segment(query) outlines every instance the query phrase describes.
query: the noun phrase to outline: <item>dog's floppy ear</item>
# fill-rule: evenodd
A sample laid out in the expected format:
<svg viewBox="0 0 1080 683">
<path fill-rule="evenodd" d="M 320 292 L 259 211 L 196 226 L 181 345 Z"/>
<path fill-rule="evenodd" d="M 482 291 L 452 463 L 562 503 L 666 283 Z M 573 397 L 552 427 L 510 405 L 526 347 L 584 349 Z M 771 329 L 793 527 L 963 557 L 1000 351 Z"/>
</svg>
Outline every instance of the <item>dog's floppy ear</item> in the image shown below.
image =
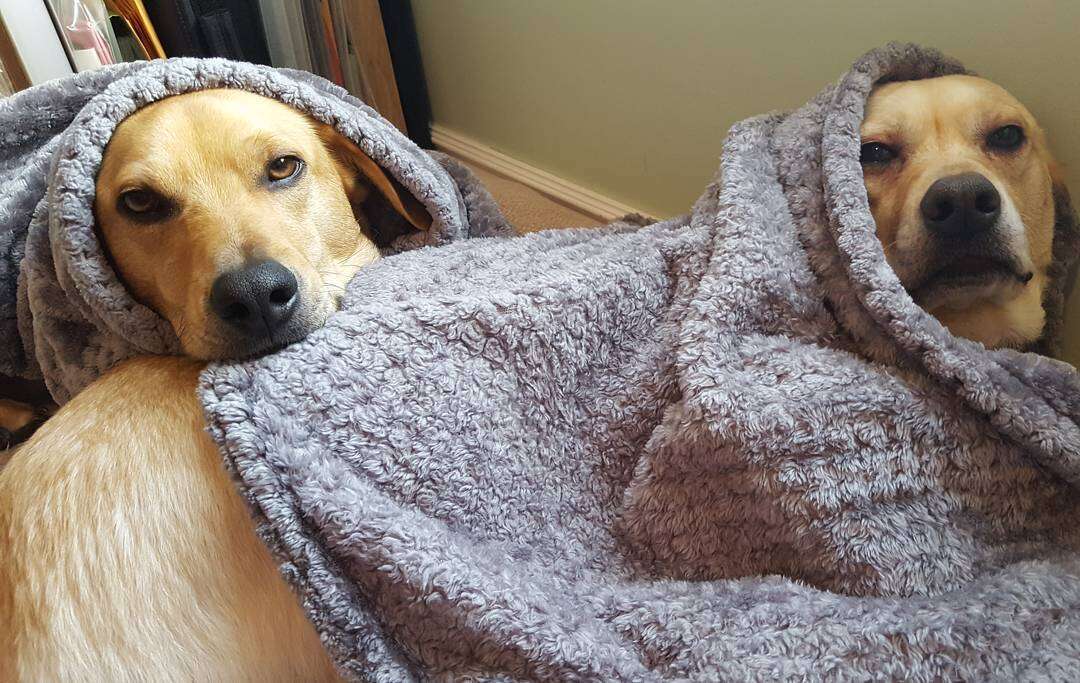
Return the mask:
<svg viewBox="0 0 1080 683">
<path fill-rule="evenodd" d="M 347 195 L 354 206 L 362 206 L 369 198 L 368 186 L 373 187 L 394 211 L 404 218 L 416 229 L 427 232 L 433 219 L 423 205 L 395 180 L 387 174 L 353 142 L 328 125 L 322 125 L 319 130 L 320 136 L 327 148 L 339 163 L 339 172 Z"/>
</svg>

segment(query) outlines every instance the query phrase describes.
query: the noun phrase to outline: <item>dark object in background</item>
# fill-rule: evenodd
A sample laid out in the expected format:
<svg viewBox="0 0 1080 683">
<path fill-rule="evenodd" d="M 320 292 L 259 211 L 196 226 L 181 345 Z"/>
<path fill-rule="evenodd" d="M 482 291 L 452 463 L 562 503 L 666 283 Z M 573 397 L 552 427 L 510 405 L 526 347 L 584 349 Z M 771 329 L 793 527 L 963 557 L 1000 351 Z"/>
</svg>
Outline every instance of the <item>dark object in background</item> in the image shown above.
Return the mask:
<svg viewBox="0 0 1080 683">
<path fill-rule="evenodd" d="M 26 424 L 13 431 L 0 427 L 0 451 L 15 446 L 29 438 L 33 433 L 57 408 L 50 395 L 44 382 L 40 380 L 28 380 L 0 375 L 0 403 L 10 402 L 24 404 L 32 410 L 33 418 Z M 3 463 L 3 458 L 0 458 L 0 467 Z"/>
<path fill-rule="evenodd" d="M 114 15 L 109 18 L 118 47 L 120 51 L 120 56 L 123 61 L 134 61 L 146 58 L 141 49 L 136 39 L 128 29 L 123 19 L 118 16 Z"/>
<path fill-rule="evenodd" d="M 23 426 L 14 431 L 12 431 L 0 426 L 0 468 L 5 462 L 3 451 L 14 448 L 28 440 L 45 422 L 58 408 L 53 404 L 49 405 L 35 408 L 33 418 Z"/>
<path fill-rule="evenodd" d="M 168 56 L 220 57 L 266 65 L 271 65 L 257 0 L 155 0 L 147 3 L 147 11 Z"/>
<path fill-rule="evenodd" d="M 33 380 L 11 377 L 0 374 L 0 399 L 7 399 L 32 405 L 52 404 L 52 399 L 43 380 Z"/>
<path fill-rule="evenodd" d="M 407 0 L 379 0 L 381 15 L 391 58 L 400 101 L 409 137 L 418 145 L 426 149 L 432 148 L 430 126 L 432 119 L 431 110 L 411 6 Z"/>
</svg>

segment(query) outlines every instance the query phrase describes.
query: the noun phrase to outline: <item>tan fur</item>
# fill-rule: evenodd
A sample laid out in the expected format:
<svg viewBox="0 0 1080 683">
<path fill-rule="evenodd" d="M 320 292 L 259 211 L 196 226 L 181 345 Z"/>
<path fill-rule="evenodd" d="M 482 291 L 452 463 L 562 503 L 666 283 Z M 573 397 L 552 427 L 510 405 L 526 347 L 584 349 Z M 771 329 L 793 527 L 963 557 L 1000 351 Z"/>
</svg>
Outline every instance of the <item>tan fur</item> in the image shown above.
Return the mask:
<svg viewBox="0 0 1080 683">
<path fill-rule="evenodd" d="M 0 679 L 4 681 L 335 680 L 331 663 L 265 547 L 258 540 L 248 514 L 224 470 L 215 445 L 205 433 L 202 411 L 194 390 L 202 363 L 178 358 L 148 358 L 129 361 L 104 376 L 62 408 L 15 456 L 0 475 Z"/>
<path fill-rule="evenodd" d="M 318 681 L 338 678 L 327 655 L 260 539 L 207 434 L 195 389 L 202 361 L 172 357 L 126 361 L 91 385 L 58 412 L 0 470 L 0 681 L 78 680 L 83 681 Z M 207 312 L 207 294 L 214 277 L 253 256 L 274 258 L 295 272 L 325 320 L 349 277 L 379 254 L 365 234 L 362 205 L 371 186 L 416 227 L 427 228 L 431 217 L 353 144 L 284 105 L 248 93 L 218 90 L 173 97 L 146 108 L 121 123 L 107 149 L 97 184 L 96 217 L 111 259 L 133 295 L 169 320 L 191 357 L 216 357 L 214 323 Z M 117 210 L 118 195 L 131 187 L 149 187 L 176 200 L 181 210 L 158 225 L 130 221 Z M 284 154 L 298 154 L 308 165 L 305 181 L 287 192 L 269 192 L 262 180 L 268 159 Z"/>
<path fill-rule="evenodd" d="M 1007 301 L 991 298 L 955 308 L 946 303 L 929 310 L 955 334 L 994 346 L 1022 345 L 1039 338 L 1044 324 L 1042 298 L 1051 257 L 1054 217 L 1051 174 L 1054 168 L 1043 133 L 1030 112 L 1004 89 L 983 79 L 969 76 L 950 76 L 932 79 L 891 83 L 880 86 L 871 94 L 861 131 L 863 142 L 880 142 L 900 151 L 901 161 L 881 169 L 865 168 L 865 180 L 872 211 L 887 258 L 905 285 L 905 264 L 918 257 L 925 238 L 918 206 L 930 185 L 943 176 L 975 171 L 988 178 L 1018 211 L 1026 236 L 1028 264 L 1035 275 L 1030 282 Z M 984 145 L 985 134 L 1008 123 L 1022 126 L 1029 141 L 1015 154 L 995 153 Z"/>
</svg>

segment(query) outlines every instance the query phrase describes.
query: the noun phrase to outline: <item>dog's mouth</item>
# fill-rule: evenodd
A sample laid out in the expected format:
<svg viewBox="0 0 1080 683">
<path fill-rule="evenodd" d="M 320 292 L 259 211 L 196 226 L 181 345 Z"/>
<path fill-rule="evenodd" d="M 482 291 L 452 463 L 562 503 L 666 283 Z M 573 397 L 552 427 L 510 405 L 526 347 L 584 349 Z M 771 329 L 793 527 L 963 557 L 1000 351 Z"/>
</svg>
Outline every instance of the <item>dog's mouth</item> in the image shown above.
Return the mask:
<svg viewBox="0 0 1080 683">
<path fill-rule="evenodd" d="M 966 306 L 978 300 L 1008 299 L 1017 294 L 1033 278 L 1034 273 L 1012 258 L 994 255 L 962 254 L 955 257 L 944 260 L 925 277 L 921 283 L 910 291 L 916 302 L 929 309 L 945 306 L 958 307 Z"/>
<path fill-rule="evenodd" d="M 320 326 L 291 326 L 267 336 L 252 337 L 230 334 L 218 335 L 211 341 L 204 338 L 192 344 L 185 344 L 185 352 L 194 357 L 212 361 L 243 361 L 257 358 L 274 353 L 303 340 Z"/>
<path fill-rule="evenodd" d="M 1021 268 L 1010 259 L 989 256 L 969 255 L 959 256 L 932 273 L 927 282 L 942 282 L 958 284 L 986 282 L 1000 279 L 1017 281 L 1021 284 L 1026 284 L 1034 276 L 1031 271 Z"/>
<path fill-rule="evenodd" d="M 269 336 L 248 342 L 243 349 L 239 349 L 230 357 L 236 360 L 248 360 L 277 352 L 293 344 L 303 340 L 318 328 L 314 327 L 310 329 L 299 329 Z"/>
<path fill-rule="evenodd" d="M 205 334 L 200 337 L 181 341 L 187 354 L 204 360 L 227 361 L 241 361 L 250 360 L 272 354 L 303 340 L 324 326 L 331 313 L 340 308 L 333 299 L 320 297 L 317 301 L 309 296 L 304 298 L 308 303 L 302 305 L 291 315 L 286 323 L 273 329 L 263 330 L 261 334 L 253 334 L 215 318 L 209 318 Z"/>
</svg>

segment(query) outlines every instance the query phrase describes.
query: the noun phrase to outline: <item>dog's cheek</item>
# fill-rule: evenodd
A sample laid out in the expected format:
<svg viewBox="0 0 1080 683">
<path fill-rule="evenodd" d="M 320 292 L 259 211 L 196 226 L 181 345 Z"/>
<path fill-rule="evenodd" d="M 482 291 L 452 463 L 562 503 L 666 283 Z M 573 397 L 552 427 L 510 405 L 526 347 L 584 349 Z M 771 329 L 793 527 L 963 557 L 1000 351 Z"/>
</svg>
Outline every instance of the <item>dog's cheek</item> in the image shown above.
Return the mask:
<svg viewBox="0 0 1080 683">
<path fill-rule="evenodd" d="M 218 322 L 207 313 L 208 288 L 205 293 L 201 295 L 194 291 L 189 294 L 183 309 L 166 316 L 173 328 L 185 353 L 198 358 L 212 358 L 219 354 L 213 343 L 220 337 L 220 332 L 217 328 Z"/>
<path fill-rule="evenodd" d="M 1027 204 L 1031 205 L 1030 218 L 1021 211 L 1021 216 L 1024 222 L 1025 230 L 1033 260 L 1038 268 L 1046 268 L 1052 260 L 1052 254 L 1055 226 L 1057 217 L 1054 196 L 1054 188 L 1051 175 L 1047 174 L 1033 183 L 1034 187 L 1030 191 Z"/>
<path fill-rule="evenodd" d="M 883 245 L 887 245 L 894 239 L 896 228 L 896 218 L 889 201 L 888 194 L 880 191 L 874 184 L 868 183 L 867 188 L 868 203 L 875 223 L 876 234 Z"/>
<path fill-rule="evenodd" d="M 354 213 L 352 206 L 344 202 L 335 204 L 327 209 L 320 238 L 324 251 L 328 258 L 338 261 L 346 260 L 354 253 L 363 237 L 363 233 L 360 223 L 364 218 L 362 213 Z"/>
</svg>

